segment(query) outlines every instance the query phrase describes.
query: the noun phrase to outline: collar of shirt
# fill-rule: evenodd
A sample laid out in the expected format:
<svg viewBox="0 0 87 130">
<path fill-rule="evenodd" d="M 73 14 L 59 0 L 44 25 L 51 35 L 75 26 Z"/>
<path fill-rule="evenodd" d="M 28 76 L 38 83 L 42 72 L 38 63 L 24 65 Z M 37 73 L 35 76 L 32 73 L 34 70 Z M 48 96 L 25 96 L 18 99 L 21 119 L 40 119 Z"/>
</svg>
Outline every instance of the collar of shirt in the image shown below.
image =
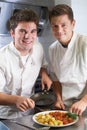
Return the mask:
<svg viewBox="0 0 87 130">
<path fill-rule="evenodd" d="M 77 35 L 77 33 L 73 32 L 73 35 L 71 40 L 69 44 L 68 43 L 68 48 L 70 48 L 75 44 L 74 40 L 75 42 Z"/>
<path fill-rule="evenodd" d="M 66 50 L 70 48 L 74 45 L 75 42 L 74 42 L 77 36 L 77 33 L 73 32 L 73 34 L 72 38 L 67 47 L 65 47 L 59 43 L 60 46 Z"/>
<path fill-rule="evenodd" d="M 12 52 L 18 57 L 19 57 L 19 59 L 21 62 L 24 67 L 24 65 L 22 61 L 22 55 L 21 57 L 20 53 L 15 47 L 13 42 L 11 42 L 9 50 L 10 48 Z M 34 59 L 32 55 L 33 53 L 33 49 L 32 49 L 28 56 L 27 61 L 31 56 L 31 64 L 35 64 L 35 63 Z"/>
</svg>

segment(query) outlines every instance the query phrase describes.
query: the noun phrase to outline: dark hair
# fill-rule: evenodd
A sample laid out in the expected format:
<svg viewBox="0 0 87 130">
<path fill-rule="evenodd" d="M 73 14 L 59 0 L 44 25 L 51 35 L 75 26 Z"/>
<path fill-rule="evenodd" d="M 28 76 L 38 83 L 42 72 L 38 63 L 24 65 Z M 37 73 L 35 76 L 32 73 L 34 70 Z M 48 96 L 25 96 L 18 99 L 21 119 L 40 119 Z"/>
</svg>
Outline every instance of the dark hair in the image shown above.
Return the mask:
<svg viewBox="0 0 87 130">
<path fill-rule="evenodd" d="M 74 18 L 72 9 L 70 9 L 72 8 L 65 4 L 60 4 L 58 5 L 57 5 L 54 7 L 53 8 L 50 12 L 49 10 L 49 19 L 51 22 L 51 18 L 54 17 L 62 15 L 67 14 L 69 19 L 70 19 L 72 22 Z"/>
<path fill-rule="evenodd" d="M 32 10 L 28 9 L 23 9 L 25 10 L 21 10 L 13 14 L 13 17 L 12 15 L 8 22 L 9 26 L 8 28 L 10 31 L 10 29 L 14 30 L 17 26 L 19 22 L 33 22 L 38 26 L 39 19 L 36 13 Z"/>
</svg>

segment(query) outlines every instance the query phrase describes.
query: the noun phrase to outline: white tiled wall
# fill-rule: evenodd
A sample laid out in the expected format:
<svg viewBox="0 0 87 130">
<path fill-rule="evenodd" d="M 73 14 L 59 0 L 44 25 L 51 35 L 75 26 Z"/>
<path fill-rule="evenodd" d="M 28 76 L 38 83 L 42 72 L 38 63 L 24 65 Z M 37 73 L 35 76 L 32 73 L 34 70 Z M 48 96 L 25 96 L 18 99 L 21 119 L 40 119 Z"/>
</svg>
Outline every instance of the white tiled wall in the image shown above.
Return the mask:
<svg viewBox="0 0 87 130">
<path fill-rule="evenodd" d="M 72 9 L 73 9 L 76 22 L 75 31 L 83 34 L 87 35 L 87 0 L 72 0 L 71 6 L 72 4 Z"/>
</svg>

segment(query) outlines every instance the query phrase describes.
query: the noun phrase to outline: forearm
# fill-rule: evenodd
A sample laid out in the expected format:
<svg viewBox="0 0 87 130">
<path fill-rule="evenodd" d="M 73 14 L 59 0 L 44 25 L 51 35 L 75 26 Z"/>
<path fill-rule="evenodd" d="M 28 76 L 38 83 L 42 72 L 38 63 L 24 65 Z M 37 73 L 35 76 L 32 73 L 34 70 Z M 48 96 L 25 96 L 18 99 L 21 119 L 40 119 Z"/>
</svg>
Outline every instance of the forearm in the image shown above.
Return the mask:
<svg viewBox="0 0 87 130">
<path fill-rule="evenodd" d="M 41 78 L 45 73 L 46 76 L 47 73 L 46 68 L 41 68 L 40 73 Z"/>
<path fill-rule="evenodd" d="M 52 83 L 52 81 L 48 75 L 46 69 L 45 68 L 41 68 L 40 73 L 42 85 L 42 91 L 45 87 L 46 85 L 47 89 L 48 91 L 51 87 Z"/>
<path fill-rule="evenodd" d="M 53 83 L 53 88 L 56 95 L 56 101 L 55 106 L 56 108 L 65 110 L 65 106 L 63 101 L 62 98 L 62 87 L 60 83 L 61 82 L 56 81 L 54 82 Z"/>
<path fill-rule="evenodd" d="M 53 84 L 53 89 L 55 93 L 58 100 L 62 100 L 62 88 L 61 84 L 57 81 L 54 81 Z"/>
<path fill-rule="evenodd" d="M 87 105 L 87 93 L 81 100 L 85 103 L 86 103 L 86 107 Z"/>
<path fill-rule="evenodd" d="M 35 104 L 33 100 L 29 98 L 21 96 L 13 95 L 9 95 L 4 93 L 0 93 L 0 105 L 6 105 L 10 106 L 11 105 L 15 106 L 21 111 L 26 111 L 27 109 L 34 108 Z"/>
<path fill-rule="evenodd" d="M 17 95 L 9 95 L 4 93 L 0 93 L 0 105 L 16 105 L 16 104 L 18 97 Z"/>
</svg>

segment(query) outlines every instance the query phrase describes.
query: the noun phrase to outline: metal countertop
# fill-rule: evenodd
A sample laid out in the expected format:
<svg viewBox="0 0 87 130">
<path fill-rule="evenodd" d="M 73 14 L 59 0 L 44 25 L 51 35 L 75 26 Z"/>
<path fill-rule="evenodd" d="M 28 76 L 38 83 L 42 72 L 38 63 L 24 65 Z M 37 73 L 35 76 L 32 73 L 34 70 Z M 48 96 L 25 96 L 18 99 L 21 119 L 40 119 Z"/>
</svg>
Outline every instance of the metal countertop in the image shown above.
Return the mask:
<svg viewBox="0 0 87 130">
<path fill-rule="evenodd" d="M 87 112 L 85 112 L 84 111 L 83 116 L 79 117 L 79 118 L 78 122 L 72 125 L 64 127 L 60 127 L 56 128 L 53 127 L 52 129 L 52 127 L 48 130 L 86 130 L 84 126 L 86 126 L 84 124 L 84 120 L 87 119 Z M 38 125 L 35 123 L 34 123 L 32 119 L 33 115 L 31 115 L 21 118 L 16 119 L 16 121 L 25 125 L 29 126 L 33 126 L 37 128 L 38 127 L 40 127 L 40 125 Z M 12 120 L 1 120 L 2 122 L 10 128 L 10 130 L 32 130 L 30 128 L 26 128 L 17 124 L 16 123 L 11 121 Z"/>
</svg>

